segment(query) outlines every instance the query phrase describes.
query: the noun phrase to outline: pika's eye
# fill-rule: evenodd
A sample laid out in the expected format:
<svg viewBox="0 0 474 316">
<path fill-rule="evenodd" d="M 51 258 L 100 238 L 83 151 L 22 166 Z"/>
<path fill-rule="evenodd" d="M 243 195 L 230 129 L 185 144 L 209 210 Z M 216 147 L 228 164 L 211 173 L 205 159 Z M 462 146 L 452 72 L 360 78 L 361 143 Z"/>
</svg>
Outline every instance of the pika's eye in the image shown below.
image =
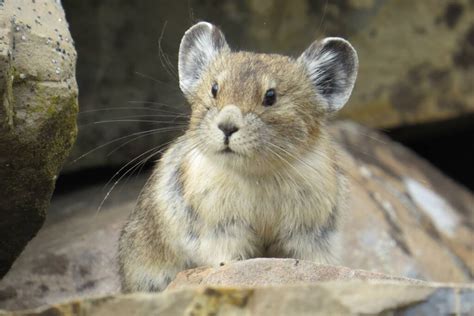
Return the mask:
<svg viewBox="0 0 474 316">
<path fill-rule="evenodd" d="M 211 92 L 213 97 L 216 98 L 217 92 L 218 92 L 218 88 L 219 88 L 217 83 L 214 83 L 211 88 Z"/>
<path fill-rule="evenodd" d="M 267 90 L 264 97 L 262 104 L 262 105 L 267 107 L 268 106 L 272 106 L 276 101 L 276 92 L 274 88 Z"/>
</svg>

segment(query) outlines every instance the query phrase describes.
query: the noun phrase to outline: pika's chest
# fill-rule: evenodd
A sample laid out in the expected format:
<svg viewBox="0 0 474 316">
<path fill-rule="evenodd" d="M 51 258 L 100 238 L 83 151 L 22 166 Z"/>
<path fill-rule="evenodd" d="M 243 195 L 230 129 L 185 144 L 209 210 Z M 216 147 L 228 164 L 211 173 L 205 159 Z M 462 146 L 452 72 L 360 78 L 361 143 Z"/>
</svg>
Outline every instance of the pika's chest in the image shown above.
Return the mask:
<svg viewBox="0 0 474 316">
<path fill-rule="evenodd" d="M 297 183 L 290 179 L 283 181 L 272 178 L 260 179 L 256 178 L 251 180 L 229 175 L 225 176 L 208 173 L 205 177 L 201 177 L 199 185 L 191 184 L 185 184 L 185 198 L 197 213 L 205 226 L 214 227 L 224 224 L 230 221 L 244 223 L 260 236 L 271 238 L 280 231 L 306 223 L 309 224 L 318 222 L 318 210 L 322 205 L 321 201 L 315 193 L 310 184 L 303 182 Z M 196 176 L 195 180 L 200 179 Z"/>
<path fill-rule="evenodd" d="M 294 165 L 286 171 L 281 169 L 274 173 L 259 177 L 246 175 L 227 168 L 218 167 L 215 162 L 201 155 L 194 155 L 191 163 L 183 164 L 183 197 L 187 205 L 196 212 L 198 219 L 195 224 L 205 230 L 214 227 L 227 227 L 229 223 L 236 223 L 253 231 L 260 235 L 271 237 L 281 232 L 286 232 L 306 226 L 318 226 L 326 221 L 336 201 L 337 191 L 337 182 L 329 168 L 319 168 L 318 159 L 312 159 L 314 168 L 308 162 Z"/>
</svg>

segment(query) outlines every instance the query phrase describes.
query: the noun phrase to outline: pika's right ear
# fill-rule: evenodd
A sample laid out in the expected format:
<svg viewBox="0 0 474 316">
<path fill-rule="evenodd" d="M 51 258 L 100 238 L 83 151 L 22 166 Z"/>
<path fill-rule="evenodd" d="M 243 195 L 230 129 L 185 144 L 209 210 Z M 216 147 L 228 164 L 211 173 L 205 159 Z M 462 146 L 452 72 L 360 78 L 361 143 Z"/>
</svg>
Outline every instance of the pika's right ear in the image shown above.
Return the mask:
<svg viewBox="0 0 474 316">
<path fill-rule="evenodd" d="M 199 22 L 186 31 L 181 41 L 178 61 L 179 81 L 180 87 L 185 95 L 190 94 L 198 83 L 204 71 L 215 58 L 222 52 L 230 50 L 227 44 L 224 36 L 220 29 L 210 23 L 204 22 Z"/>
<path fill-rule="evenodd" d="M 320 41 L 315 41 L 297 60 L 303 64 L 316 90 L 323 100 L 322 106 L 329 112 L 334 112 L 341 109 L 349 99 L 356 80 L 358 69 L 358 57 L 356 51 L 349 42 L 341 38 L 330 37 Z"/>
</svg>

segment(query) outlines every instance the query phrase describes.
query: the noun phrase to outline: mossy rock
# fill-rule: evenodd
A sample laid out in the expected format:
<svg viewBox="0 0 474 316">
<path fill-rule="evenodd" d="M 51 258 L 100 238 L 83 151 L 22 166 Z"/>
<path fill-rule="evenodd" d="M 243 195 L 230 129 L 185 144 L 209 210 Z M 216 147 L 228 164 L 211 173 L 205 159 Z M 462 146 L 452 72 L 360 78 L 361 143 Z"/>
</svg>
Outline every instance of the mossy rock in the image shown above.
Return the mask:
<svg viewBox="0 0 474 316">
<path fill-rule="evenodd" d="M 75 71 L 76 55 L 61 5 L 54 0 L 39 3 L 23 0 L 0 3 L 3 11 L 0 17 L 0 89 L 1 96 L 0 113 L 0 203 L 0 278 L 4 275 L 28 242 L 42 226 L 58 174 L 75 140 L 77 132 L 76 121 L 78 107 Z"/>
</svg>

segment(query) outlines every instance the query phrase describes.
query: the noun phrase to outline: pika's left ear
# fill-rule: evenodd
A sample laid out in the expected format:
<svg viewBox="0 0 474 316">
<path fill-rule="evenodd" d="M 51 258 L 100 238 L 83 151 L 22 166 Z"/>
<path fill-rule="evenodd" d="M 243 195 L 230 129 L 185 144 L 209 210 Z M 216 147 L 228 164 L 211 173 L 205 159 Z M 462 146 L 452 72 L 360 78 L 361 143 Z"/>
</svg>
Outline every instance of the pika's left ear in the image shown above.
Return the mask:
<svg viewBox="0 0 474 316">
<path fill-rule="evenodd" d="M 181 89 L 185 95 L 192 93 L 195 87 L 201 79 L 202 74 L 209 66 L 212 61 L 221 53 L 230 51 L 223 33 L 215 26 L 206 22 L 199 22 L 186 31 L 181 41 L 179 50 L 178 63 L 179 81 Z"/>
<path fill-rule="evenodd" d="M 341 109 L 347 102 L 351 94 L 356 79 L 358 68 L 358 57 L 356 51 L 349 42 L 341 38 L 331 37 L 333 38 L 326 38 L 321 41 L 316 41 L 311 44 L 298 59 L 298 62 L 302 63 L 306 70 L 316 90 L 326 104 L 322 104 L 328 112 L 334 112 Z"/>
</svg>

